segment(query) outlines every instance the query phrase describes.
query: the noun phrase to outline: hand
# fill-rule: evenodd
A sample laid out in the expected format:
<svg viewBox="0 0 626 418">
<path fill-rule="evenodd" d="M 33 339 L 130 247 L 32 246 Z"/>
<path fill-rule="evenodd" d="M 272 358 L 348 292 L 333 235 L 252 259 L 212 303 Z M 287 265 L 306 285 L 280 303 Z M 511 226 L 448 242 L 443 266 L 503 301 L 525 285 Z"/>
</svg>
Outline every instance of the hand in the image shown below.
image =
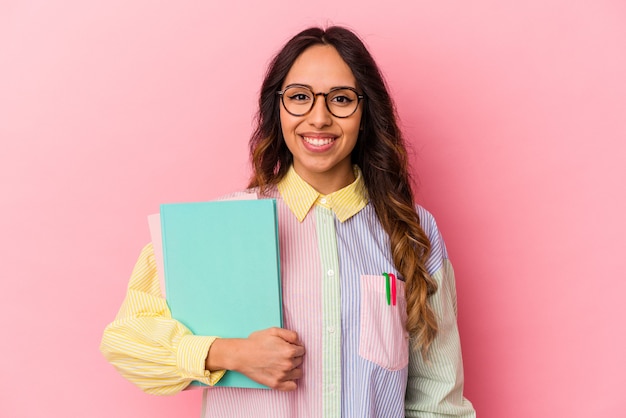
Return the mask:
<svg viewBox="0 0 626 418">
<path fill-rule="evenodd" d="M 305 352 L 303 345 L 299 342 L 297 332 L 280 328 L 270 328 L 255 332 L 245 339 L 218 339 L 213 343 L 206 361 L 207 369 L 212 370 L 226 369 L 240 372 L 255 381 L 271 388 L 283 391 L 291 391 L 297 388 L 296 380 L 302 377 L 302 371 L 301 366 Z"/>
</svg>

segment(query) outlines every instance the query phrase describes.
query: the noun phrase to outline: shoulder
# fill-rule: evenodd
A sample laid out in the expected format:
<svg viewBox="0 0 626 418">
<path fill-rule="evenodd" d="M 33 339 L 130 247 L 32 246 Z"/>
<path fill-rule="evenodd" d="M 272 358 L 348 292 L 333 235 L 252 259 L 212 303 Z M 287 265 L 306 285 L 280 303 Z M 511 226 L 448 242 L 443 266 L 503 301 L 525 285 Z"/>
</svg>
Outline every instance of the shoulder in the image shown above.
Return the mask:
<svg viewBox="0 0 626 418">
<path fill-rule="evenodd" d="M 428 271 L 432 274 L 441 268 L 444 261 L 448 259 L 448 255 L 443 238 L 440 232 L 434 217 L 430 212 L 420 205 L 416 205 L 416 211 L 420 221 L 420 225 L 424 231 L 430 242 L 431 246 L 431 253 L 426 266 Z"/>
</svg>

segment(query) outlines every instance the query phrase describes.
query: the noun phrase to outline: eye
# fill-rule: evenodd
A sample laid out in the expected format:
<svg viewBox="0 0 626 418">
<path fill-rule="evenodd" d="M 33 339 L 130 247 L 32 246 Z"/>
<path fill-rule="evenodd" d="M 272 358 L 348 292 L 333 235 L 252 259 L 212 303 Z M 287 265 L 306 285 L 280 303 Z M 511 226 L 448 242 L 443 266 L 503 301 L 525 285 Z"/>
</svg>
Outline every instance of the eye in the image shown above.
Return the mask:
<svg viewBox="0 0 626 418">
<path fill-rule="evenodd" d="M 330 105 L 337 107 L 349 107 L 353 106 L 355 101 L 357 101 L 357 96 L 355 92 L 350 89 L 339 89 L 331 91 L 328 97 Z"/>
<path fill-rule="evenodd" d="M 290 100 L 295 101 L 305 101 L 310 100 L 309 94 L 308 96 L 307 94 L 300 92 L 291 94 L 289 94 L 288 97 Z"/>
<path fill-rule="evenodd" d="M 331 102 L 340 105 L 348 105 L 350 104 L 355 100 L 345 95 L 338 95 L 333 97 L 332 96 Z"/>
</svg>

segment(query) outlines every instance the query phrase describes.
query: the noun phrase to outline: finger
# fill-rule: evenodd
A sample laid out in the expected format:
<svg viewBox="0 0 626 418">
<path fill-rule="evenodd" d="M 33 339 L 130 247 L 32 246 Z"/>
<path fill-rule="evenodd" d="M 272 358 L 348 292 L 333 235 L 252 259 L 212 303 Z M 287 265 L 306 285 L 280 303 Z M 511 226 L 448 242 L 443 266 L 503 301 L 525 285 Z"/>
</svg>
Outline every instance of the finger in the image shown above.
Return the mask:
<svg viewBox="0 0 626 418">
<path fill-rule="evenodd" d="M 292 345 L 292 349 L 293 347 L 294 349 L 292 357 L 295 358 L 300 358 L 304 355 L 306 351 L 303 345 Z"/>
<path fill-rule="evenodd" d="M 294 331 L 282 328 L 273 328 L 272 330 L 274 331 L 275 335 L 292 344 L 297 345 L 301 345 L 301 343 L 299 342 L 297 333 Z"/>
<path fill-rule="evenodd" d="M 295 381 L 291 380 L 290 381 L 286 381 L 281 383 L 274 388 L 280 391 L 293 391 L 297 389 L 297 384 Z"/>
<path fill-rule="evenodd" d="M 286 374 L 285 379 L 286 380 L 296 380 L 302 378 L 303 374 L 303 372 L 301 368 L 295 368 Z"/>
<path fill-rule="evenodd" d="M 292 361 L 293 367 L 295 368 L 300 366 L 303 362 L 303 356 L 298 356 L 300 357 L 294 357 Z"/>
</svg>

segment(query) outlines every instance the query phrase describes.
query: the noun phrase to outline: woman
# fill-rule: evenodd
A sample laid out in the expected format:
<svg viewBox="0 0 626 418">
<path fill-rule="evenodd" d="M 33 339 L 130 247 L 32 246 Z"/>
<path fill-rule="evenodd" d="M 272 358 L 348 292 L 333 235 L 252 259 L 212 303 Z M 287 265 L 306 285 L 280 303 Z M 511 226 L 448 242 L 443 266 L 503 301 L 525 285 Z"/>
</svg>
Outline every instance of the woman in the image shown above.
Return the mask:
<svg viewBox="0 0 626 418">
<path fill-rule="evenodd" d="M 267 416 L 272 417 L 331 417 L 476 416 L 470 403 L 462 396 L 463 374 L 456 318 L 456 296 L 453 272 L 432 215 L 413 203 L 406 152 L 392 102 L 378 67 L 360 39 L 346 28 L 308 29 L 291 38 L 270 64 L 261 90 L 257 126 L 250 143 L 254 173 L 248 188 L 262 198 L 277 198 L 285 327 L 260 330 L 241 340 L 192 335 L 182 324 L 172 319 L 159 287 L 152 246 L 145 247 L 132 275 L 127 298 L 115 321 L 106 328 L 101 348 L 106 357 L 124 376 L 151 394 L 174 394 L 194 380 L 213 386 L 227 370 L 237 370 L 273 390 L 214 388 L 205 389 L 203 414 L 207 417 Z M 385 294 L 385 281 L 398 290 L 393 300 Z"/>
</svg>

